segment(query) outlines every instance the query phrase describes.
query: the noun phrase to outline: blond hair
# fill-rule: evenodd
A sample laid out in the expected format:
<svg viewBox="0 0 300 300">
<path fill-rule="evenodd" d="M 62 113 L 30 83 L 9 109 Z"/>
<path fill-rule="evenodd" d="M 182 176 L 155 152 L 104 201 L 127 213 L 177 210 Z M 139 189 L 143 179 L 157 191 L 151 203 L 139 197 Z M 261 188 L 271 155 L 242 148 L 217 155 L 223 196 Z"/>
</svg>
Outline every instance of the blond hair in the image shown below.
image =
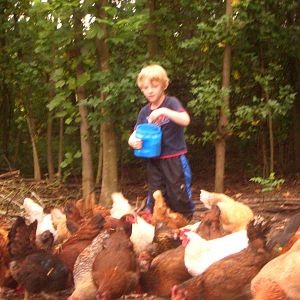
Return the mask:
<svg viewBox="0 0 300 300">
<path fill-rule="evenodd" d="M 168 88 L 169 83 L 169 79 L 166 70 L 161 66 L 156 64 L 152 64 L 143 68 L 140 72 L 137 78 L 137 84 L 141 89 L 145 80 L 149 78 L 150 82 L 154 81 L 157 81 L 163 84 L 164 89 Z"/>
</svg>

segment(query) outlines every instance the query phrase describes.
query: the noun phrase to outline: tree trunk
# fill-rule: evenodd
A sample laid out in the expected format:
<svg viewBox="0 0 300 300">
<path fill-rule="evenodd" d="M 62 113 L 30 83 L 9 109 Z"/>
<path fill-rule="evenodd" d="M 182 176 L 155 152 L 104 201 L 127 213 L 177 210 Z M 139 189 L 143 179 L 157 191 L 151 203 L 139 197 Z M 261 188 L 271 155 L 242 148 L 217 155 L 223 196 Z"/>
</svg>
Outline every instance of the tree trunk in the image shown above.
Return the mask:
<svg viewBox="0 0 300 300">
<path fill-rule="evenodd" d="M 41 180 L 41 174 L 40 170 L 39 159 L 38 155 L 36 139 L 35 128 L 34 123 L 31 117 L 27 114 L 26 117 L 26 119 L 28 127 L 32 145 L 33 156 L 34 172 L 34 179 L 38 181 Z"/>
<path fill-rule="evenodd" d="M 113 123 L 104 123 L 102 126 L 103 150 L 103 170 L 101 191 L 100 200 L 102 204 L 107 206 L 111 204 L 111 194 L 117 191 L 118 185 L 117 162 L 117 150 L 116 139 L 112 132 L 115 132 Z"/>
<path fill-rule="evenodd" d="M 226 147 L 226 139 L 228 134 L 227 130 L 229 109 L 229 102 L 230 98 L 229 94 L 225 94 L 223 101 L 223 105 L 220 110 L 220 115 L 218 123 L 217 133 L 217 137 L 215 143 L 216 156 L 215 175 L 215 192 L 223 192 L 224 188 L 225 161 Z M 230 86 L 231 59 L 231 46 L 226 43 L 224 51 L 223 65 L 222 82 L 222 88 L 228 90 Z M 231 16 L 232 12 L 231 0 L 226 0 L 226 15 Z"/>
<path fill-rule="evenodd" d="M 81 143 L 82 163 L 82 187 L 84 202 L 84 210 L 86 211 L 90 209 L 94 206 L 95 202 L 95 188 L 92 157 L 91 142 L 90 131 L 88 121 L 88 110 L 86 106 L 81 103 L 86 97 L 85 88 L 82 86 L 76 86 L 76 99 L 79 105 L 80 121 L 80 139 Z M 74 15 L 75 45 L 74 53 L 77 61 L 80 61 L 80 47 L 82 39 L 82 34 L 83 30 L 81 21 L 82 17 L 81 15 L 75 13 Z M 84 71 L 84 67 L 82 62 L 79 62 L 76 68 L 76 75 L 78 82 Z"/>
<path fill-rule="evenodd" d="M 262 127 L 261 140 L 262 157 L 263 161 L 263 167 L 262 174 L 263 178 L 268 177 L 268 174 L 270 174 L 269 170 L 270 170 L 267 157 L 267 151 L 266 140 L 264 132 L 264 127 Z"/>
<path fill-rule="evenodd" d="M 101 166 L 102 164 L 102 179 L 100 199 L 100 203 L 104 205 L 111 205 L 111 193 L 118 191 L 118 164 L 116 136 L 115 127 L 112 121 L 107 121 L 101 125 L 100 132 L 101 136 L 100 139 L 102 142 L 102 156 L 99 150 L 99 161 L 98 165 Z M 102 38 L 96 40 L 96 45 L 99 67 L 100 71 L 109 71 L 109 49 L 107 43 L 108 32 L 106 24 L 101 25 L 104 34 Z M 107 6 L 108 0 L 99 0 L 97 3 L 97 17 L 104 19 L 106 18 L 106 14 L 102 7 Z M 100 97 L 101 101 L 105 101 L 106 97 L 105 93 L 101 93 Z M 108 114 L 108 112 L 102 110 L 101 114 Z M 98 170 L 99 175 L 100 170 Z"/>
<path fill-rule="evenodd" d="M 18 159 L 19 157 L 19 152 L 21 140 L 21 132 L 18 128 L 17 133 L 17 134 L 15 138 L 14 148 L 14 152 L 12 162 L 13 167 L 15 167 Z"/>
<path fill-rule="evenodd" d="M 48 113 L 47 128 L 47 160 L 48 172 L 48 176 L 50 181 L 54 180 L 55 175 L 53 157 L 53 142 L 52 138 L 53 124 L 53 113 L 49 111 Z M 53 81 L 49 80 L 50 89 L 49 92 L 49 102 L 54 98 L 55 94 L 55 86 Z"/>
<path fill-rule="evenodd" d="M 13 113 L 14 109 L 13 108 L 13 102 L 11 98 L 11 94 L 9 89 L 4 81 L 3 82 L 2 80 L 1 85 L 0 95 L 2 95 L 2 98 L 0 102 L 0 110 L 1 130 L 0 128 L 1 134 L 1 139 L 0 148 L 2 153 L 10 159 L 9 156 L 8 150 L 10 142 L 10 126 Z"/>
<path fill-rule="evenodd" d="M 100 182 L 102 181 L 102 177 L 103 163 L 103 153 L 102 136 L 103 136 L 101 132 L 102 128 L 102 126 L 100 126 L 99 139 L 99 147 L 98 162 L 97 171 L 96 182 L 96 186 L 100 186 Z"/>
<path fill-rule="evenodd" d="M 300 171 L 300 62 L 295 60 L 294 62 L 295 68 L 295 75 L 294 73 L 295 82 L 294 86 L 297 93 L 295 98 L 293 110 L 293 120 L 294 128 L 293 126 L 294 136 L 294 147 L 295 167 L 295 171 L 298 172 Z"/>
<path fill-rule="evenodd" d="M 54 179 L 54 172 L 53 153 L 52 134 L 53 121 L 51 112 L 48 112 L 47 127 L 47 157 L 48 175 L 49 181 L 53 181 Z"/>
<path fill-rule="evenodd" d="M 270 159 L 270 174 L 274 172 L 274 140 L 273 125 L 272 114 L 270 111 L 268 114 L 268 122 L 269 138 L 270 156 L 269 161 Z"/>
<path fill-rule="evenodd" d="M 153 58 L 159 55 L 159 40 L 157 35 L 158 29 L 157 31 L 157 26 L 155 20 L 156 20 L 155 16 L 156 4 L 156 0 L 147 0 L 147 4 L 149 11 L 148 35 L 149 34 L 147 41 L 148 41 L 148 53 L 150 58 Z"/>
<path fill-rule="evenodd" d="M 61 166 L 63 155 L 63 141 L 64 123 L 64 119 L 61 117 L 59 120 L 59 137 L 58 154 L 58 166 L 57 173 L 57 177 L 61 182 L 62 174 L 62 170 Z"/>
</svg>

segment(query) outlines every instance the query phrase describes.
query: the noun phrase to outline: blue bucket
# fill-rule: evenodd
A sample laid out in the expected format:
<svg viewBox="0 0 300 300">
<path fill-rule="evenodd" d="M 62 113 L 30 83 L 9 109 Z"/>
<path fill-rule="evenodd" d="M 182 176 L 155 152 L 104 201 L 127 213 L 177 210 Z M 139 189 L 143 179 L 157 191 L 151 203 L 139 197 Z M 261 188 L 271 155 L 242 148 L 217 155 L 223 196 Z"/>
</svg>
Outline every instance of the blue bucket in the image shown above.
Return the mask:
<svg viewBox="0 0 300 300">
<path fill-rule="evenodd" d="M 142 148 L 140 149 L 135 149 L 134 151 L 134 155 L 138 157 L 150 158 L 159 156 L 161 151 L 161 138 L 162 136 L 161 129 L 159 126 L 152 124 L 141 124 L 137 126 L 135 135 L 136 137 L 137 138 L 142 140 Z"/>
</svg>

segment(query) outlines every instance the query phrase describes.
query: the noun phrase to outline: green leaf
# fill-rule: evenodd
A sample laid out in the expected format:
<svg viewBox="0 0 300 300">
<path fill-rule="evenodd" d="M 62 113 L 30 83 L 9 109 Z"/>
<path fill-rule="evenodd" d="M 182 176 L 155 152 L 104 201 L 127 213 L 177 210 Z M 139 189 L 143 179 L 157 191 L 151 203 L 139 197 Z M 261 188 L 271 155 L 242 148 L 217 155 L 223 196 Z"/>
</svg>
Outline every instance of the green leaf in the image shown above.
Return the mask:
<svg viewBox="0 0 300 300">
<path fill-rule="evenodd" d="M 65 99 L 65 98 L 64 94 L 57 94 L 50 102 L 47 106 L 47 108 L 51 111 L 58 107 L 62 104 Z"/>
<path fill-rule="evenodd" d="M 55 85 L 56 88 L 61 88 L 62 87 L 67 83 L 63 80 L 60 80 L 56 82 Z"/>
<path fill-rule="evenodd" d="M 81 74 L 79 78 L 77 80 L 77 85 L 78 87 L 83 86 L 90 80 L 90 74 L 88 72 L 84 72 L 86 73 Z"/>
<path fill-rule="evenodd" d="M 76 89 L 76 79 L 74 77 L 70 77 L 67 81 L 67 83 L 69 87 L 69 89 L 74 90 Z"/>
</svg>

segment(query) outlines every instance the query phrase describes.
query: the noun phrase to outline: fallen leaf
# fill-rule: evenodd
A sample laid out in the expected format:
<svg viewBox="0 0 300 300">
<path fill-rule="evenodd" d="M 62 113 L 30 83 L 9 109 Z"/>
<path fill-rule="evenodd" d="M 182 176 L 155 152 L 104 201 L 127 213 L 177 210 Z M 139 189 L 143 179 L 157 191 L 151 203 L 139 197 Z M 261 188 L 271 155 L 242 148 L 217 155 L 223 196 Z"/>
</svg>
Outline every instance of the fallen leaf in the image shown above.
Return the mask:
<svg viewBox="0 0 300 300">
<path fill-rule="evenodd" d="M 286 198 L 291 196 L 291 194 L 288 190 L 287 192 L 282 193 L 282 196 L 285 197 L 286 197 Z"/>
</svg>

